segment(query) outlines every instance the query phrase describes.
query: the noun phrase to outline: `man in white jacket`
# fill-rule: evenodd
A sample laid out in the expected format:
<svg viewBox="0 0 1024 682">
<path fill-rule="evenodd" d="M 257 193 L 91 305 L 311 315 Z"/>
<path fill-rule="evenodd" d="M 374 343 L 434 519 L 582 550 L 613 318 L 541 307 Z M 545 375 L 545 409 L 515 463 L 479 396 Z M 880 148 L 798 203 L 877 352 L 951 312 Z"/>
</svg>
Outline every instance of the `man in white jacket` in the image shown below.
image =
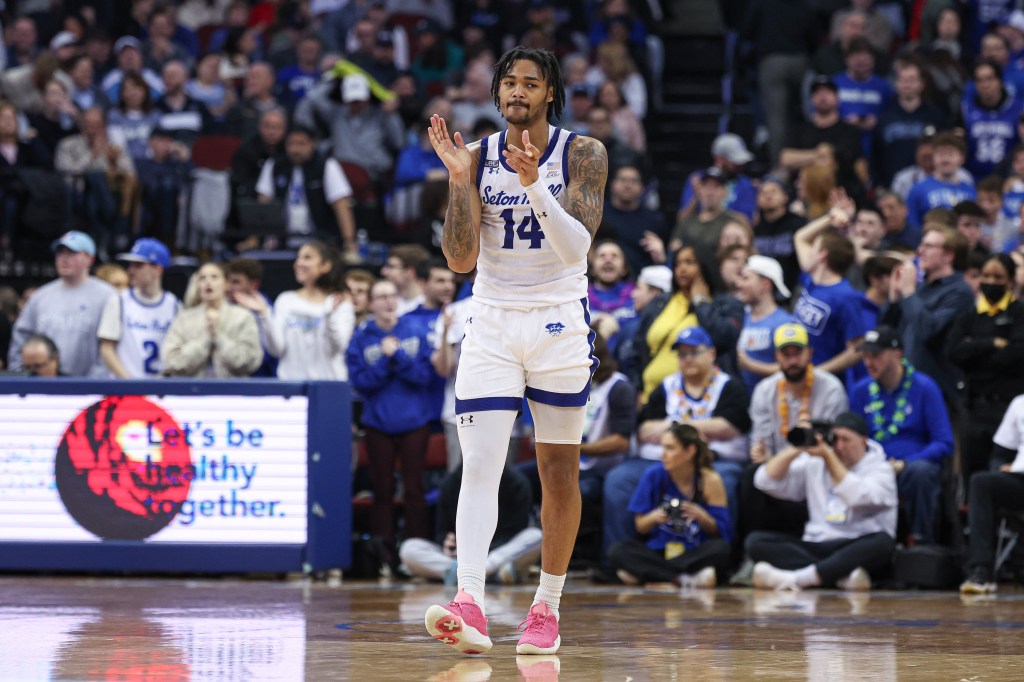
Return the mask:
<svg viewBox="0 0 1024 682">
<path fill-rule="evenodd" d="M 748 536 L 745 545 L 748 555 L 756 562 L 753 577 L 755 587 L 764 589 L 795 590 L 817 586 L 834 586 L 848 590 L 868 590 L 871 586 L 871 575 L 881 573 L 890 563 L 896 530 L 898 498 L 895 477 L 881 446 L 868 438 L 868 427 L 863 418 L 851 411 L 837 415 L 832 425 L 830 440 L 815 433 L 816 446 L 804 447 L 791 446 L 779 453 L 758 470 L 755 477 L 755 487 L 777 498 L 796 501 L 807 500 L 809 516 L 801 541 L 780 533 L 758 531 Z"/>
</svg>

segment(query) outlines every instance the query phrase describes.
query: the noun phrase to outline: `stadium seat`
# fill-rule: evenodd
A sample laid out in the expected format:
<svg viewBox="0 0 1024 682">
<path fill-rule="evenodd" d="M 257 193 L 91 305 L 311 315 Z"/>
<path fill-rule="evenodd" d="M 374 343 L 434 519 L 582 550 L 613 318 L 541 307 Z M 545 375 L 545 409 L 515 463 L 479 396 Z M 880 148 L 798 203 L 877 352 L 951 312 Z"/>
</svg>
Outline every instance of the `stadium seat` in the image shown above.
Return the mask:
<svg viewBox="0 0 1024 682">
<path fill-rule="evenodd" d="M 241 144 L 241 138 L 231 135 L 203 135 L 197 138 L 193 146 L 192 159 L 194 167 L 220 171 L 229 171 L 232 157 Z"/>
</svg>

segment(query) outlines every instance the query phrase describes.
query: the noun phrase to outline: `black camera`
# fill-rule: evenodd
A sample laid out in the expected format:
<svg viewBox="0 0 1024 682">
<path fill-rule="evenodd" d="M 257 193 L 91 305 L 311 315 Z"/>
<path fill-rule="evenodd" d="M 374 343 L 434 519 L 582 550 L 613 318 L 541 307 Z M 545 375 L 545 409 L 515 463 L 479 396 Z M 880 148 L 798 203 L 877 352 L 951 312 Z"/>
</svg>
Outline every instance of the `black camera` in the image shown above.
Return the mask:
<svg viewBox="0 0 1024 682">
<path fill-rule="evenodd" d="M 669 530 L 674 534 L 685 539 L 688 538 L 690 542 L 695 542 L 700 533 L 700 524 L 694 519 L 687 519 L 684 515 L 683 505 L 685 501 L 678 498 L 673 498 L 669 499 L 665 499 L 661 507 L 669 517 L 665 525 L 667 525 Z"/>
<path fill-rule="evenodd" d="M 796 447 L 814 447 L 817 443 L 817 437 L 820 433 L 824 442 L 831 445 L 833 441 L 833 436 L 831 428 L 831 424 L 823 422 L 813 422 L 811 427 L 794 427 L 787 433 L 787 441 L 792 445 Z"/>
</svg>

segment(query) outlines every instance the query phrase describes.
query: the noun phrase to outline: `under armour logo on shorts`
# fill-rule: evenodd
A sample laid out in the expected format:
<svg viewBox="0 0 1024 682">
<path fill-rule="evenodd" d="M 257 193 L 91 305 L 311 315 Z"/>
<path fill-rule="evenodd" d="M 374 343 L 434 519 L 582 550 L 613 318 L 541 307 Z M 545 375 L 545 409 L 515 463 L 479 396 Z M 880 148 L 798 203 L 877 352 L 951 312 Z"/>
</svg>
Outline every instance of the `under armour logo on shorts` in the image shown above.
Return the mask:
<svg viewBox="0 0 1024 682">
<path fill-rule="evenodd" d="M 473 415 L 460 415 L 459 418 L 459 426 L 473 425 Z"/>
<path fill-rule="evenodd" d="M 556 323 L 547 324 L 545 328 L 551 336 L 559 336 L 564 329 L 565 329 L 565 325 L 560 322 L 554 322 Z"/>
</svg>

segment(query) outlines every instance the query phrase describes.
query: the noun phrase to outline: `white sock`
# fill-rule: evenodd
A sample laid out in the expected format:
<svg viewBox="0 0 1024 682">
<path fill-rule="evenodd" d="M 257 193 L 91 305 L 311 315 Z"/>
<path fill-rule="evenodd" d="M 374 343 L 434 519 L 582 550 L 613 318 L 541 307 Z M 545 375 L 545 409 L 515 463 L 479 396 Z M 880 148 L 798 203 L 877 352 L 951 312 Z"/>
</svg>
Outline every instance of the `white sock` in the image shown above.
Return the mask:
<svg viewBox="0 0 1024 682">
<path fill-rule="evenodd" d="M 558 618 L 559 612 L 560 599 L 566 578 L 565 574 L 558 576 L 541 571 L 539 586 L 533 602 L 534 605 L 543 600 L 552 613 Z"/>
<path fill-rule="evenodd" d="M 821 580 L 815 566 L 813 564 L 797 570 L 794 573 L 796 584 L 803 588 L 817 586 L 821 584 Z"/>
<path fill-rule="evenodd" d="M 460 563 L 457 568 L 458 584 L 460 589 L 472 597 L 480 610 L 485 613 L 484 594 L 486 575 L 484 567 L 480 566 L 465 565 Z"/>
<path fill-rule="evenodd" d="M 464 413 L 459 421 L 458 433 L 463 455 L 463 469 L 456 521 L 458 576 L 459 588 L 472 596 L 483 611 L 484 605 L 484 588 L 488 550 L 497 525 L 498 511 L 498 492 L 516 412 L 507 410 Z"/>
</svg>

